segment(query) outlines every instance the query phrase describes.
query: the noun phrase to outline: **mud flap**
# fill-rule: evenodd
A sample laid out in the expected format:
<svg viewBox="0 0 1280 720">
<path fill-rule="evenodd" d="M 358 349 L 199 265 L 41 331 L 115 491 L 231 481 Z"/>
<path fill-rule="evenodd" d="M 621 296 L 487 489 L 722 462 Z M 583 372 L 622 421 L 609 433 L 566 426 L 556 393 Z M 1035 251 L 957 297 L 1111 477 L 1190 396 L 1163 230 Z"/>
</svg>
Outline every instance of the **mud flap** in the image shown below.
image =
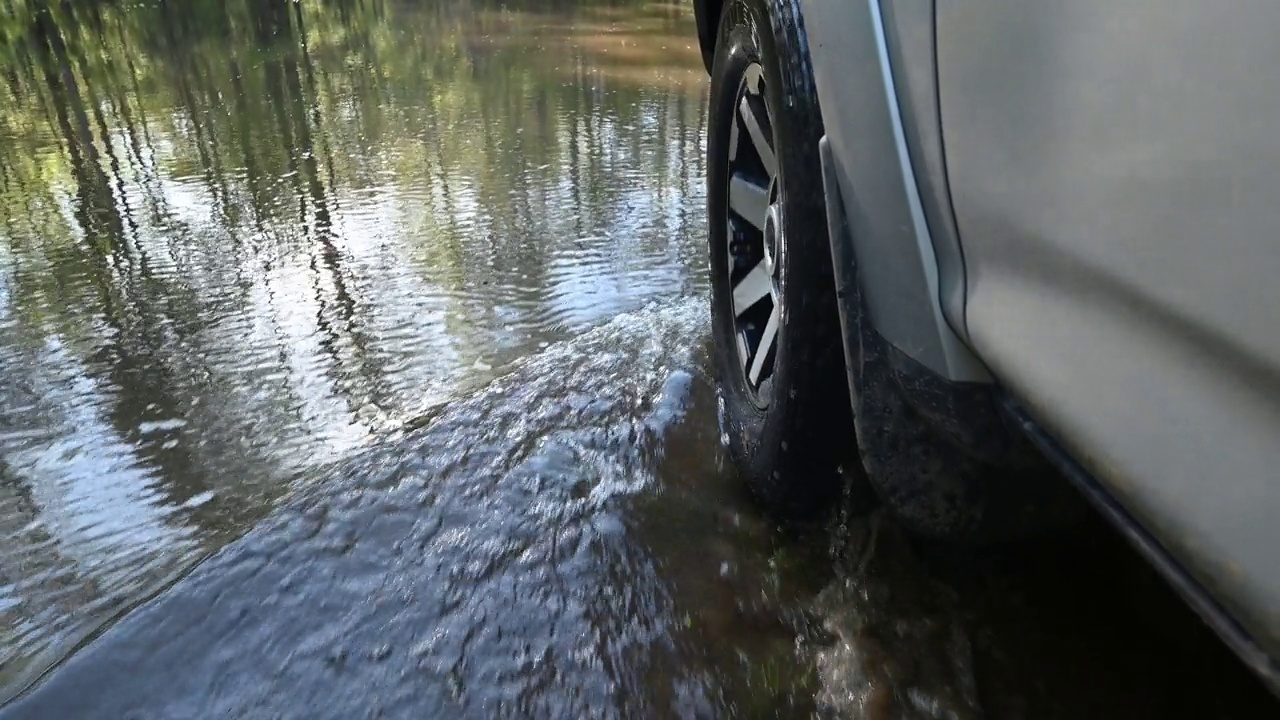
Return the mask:
<svg viewBox="0 0 1280 720">
<path fill-rule="evenodd" d="M 860 346 L 861 302 L 858 294 L 857 269 L 852 240 L 844 210 L 829 139 L 824 135 L 819 141 L 818 145 L 822 174 L 827 224 L 832 257 L 833 276 L 840 318 L 848 389 L 852 407 L 857 405 L 855 371 L 860 358 Z"/>
</svg>

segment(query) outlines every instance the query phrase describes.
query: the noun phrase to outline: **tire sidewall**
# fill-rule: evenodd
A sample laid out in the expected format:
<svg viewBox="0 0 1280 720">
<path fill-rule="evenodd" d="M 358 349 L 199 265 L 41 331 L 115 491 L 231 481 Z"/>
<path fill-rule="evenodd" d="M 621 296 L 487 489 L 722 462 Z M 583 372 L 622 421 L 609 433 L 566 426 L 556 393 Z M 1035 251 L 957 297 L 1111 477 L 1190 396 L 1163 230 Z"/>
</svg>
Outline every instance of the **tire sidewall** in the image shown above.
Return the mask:
<svg viewBox="0 0 1280 720">
<path fill-rule="evenodd" d="M 708 202 L 714 352 L 724 405 L 723 420 L 730 447 L 753 490 L 768 503 L 800 514 L 838 493 L 837 459 L 832 458 L 834 448 L 852 442 L 838 325 L 817 148 L 821 123 L 803 49 L 787 32 L 775 33 L 772 17 L 786 0 L 728 0 L 721 16 L 719 40 L 712 71 L 708 142 Z M 744 71 L 753 61 L 762 67 L 774 134 L 773 141 L 782 184 L 783 231 L 787 239 L 780 258 L 779 285 L 781 304 L 771 397 L 767 410 L 753 402 L 738 358 L 727 257 L 728 151 L 729 128 L 737 111 L 735 102 Z M 846 438 L 832 437 L 843 426 Z M 828 386 L 834 374 L 837 386 Z"/>
</svg>

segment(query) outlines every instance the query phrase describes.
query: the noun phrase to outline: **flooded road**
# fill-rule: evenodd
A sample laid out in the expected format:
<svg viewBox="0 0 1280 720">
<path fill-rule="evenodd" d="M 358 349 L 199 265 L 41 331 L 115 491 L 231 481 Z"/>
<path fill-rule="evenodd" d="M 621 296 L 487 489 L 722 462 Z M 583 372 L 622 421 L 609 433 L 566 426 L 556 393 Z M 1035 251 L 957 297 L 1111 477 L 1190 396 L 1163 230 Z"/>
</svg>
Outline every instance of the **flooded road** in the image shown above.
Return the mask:
<svg viewBox="0 0 1280 720">
<path fill-rule="evenodd" d="M 687 3 L 320 0 L 224 0 L 52 3 L 0 0 L 0 623 L 0 699 L 5 717 L 807 717 L 903 718 L 1262 717 L 1278 706 L 1104 528 L 1000 556 L 951 557 L 913 546 L 877 518 L 782 534 L 754 508 L 725 463 L 706 361 L 703 147 L 706 84 Z"/>
</svg>

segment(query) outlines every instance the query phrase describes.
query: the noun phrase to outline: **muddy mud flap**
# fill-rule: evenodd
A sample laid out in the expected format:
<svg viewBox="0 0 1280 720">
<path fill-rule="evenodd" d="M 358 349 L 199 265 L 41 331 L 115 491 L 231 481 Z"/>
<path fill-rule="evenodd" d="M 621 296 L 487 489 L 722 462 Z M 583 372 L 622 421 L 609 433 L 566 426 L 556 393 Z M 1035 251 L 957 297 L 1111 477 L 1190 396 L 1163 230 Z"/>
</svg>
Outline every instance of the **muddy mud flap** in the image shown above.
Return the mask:
<svg viewBox="0 0 1280 720">
<path fill-rule="evenodd" d="M 855 370 L 860 351 L 859 328 L 861 324 L 861 305 L 858 293 L 855 257 L 847 219 L 844 212 L 829 139 L 824 135 L 819 142 L 819 153 L 822 172 L 827 224 L 832 255 L 833 273 L 840 318 L 848 388 L 851 404 L 856 405 L 856 393 Z"/>
</svg>

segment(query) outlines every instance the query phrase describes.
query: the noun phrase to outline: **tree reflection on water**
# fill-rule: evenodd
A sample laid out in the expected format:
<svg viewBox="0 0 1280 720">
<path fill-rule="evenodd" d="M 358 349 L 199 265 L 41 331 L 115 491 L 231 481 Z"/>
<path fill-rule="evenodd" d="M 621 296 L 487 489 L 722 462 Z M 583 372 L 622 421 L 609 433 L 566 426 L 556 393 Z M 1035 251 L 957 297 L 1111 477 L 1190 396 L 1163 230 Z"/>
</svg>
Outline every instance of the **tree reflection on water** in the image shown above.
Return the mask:
<svg viewBox="0 0 1280 720">
<path fill-rule="evenodd" d="M 0 533 L 0 699 L 17 690 L 99 628 L 263 516 L 304 468 L 324 465 L 369 444 L 548 339 L 698 284 L 704 76 L 686 8 L 666 3 L 447 2 L 410 4 L 372 0 L 159 0 L 142 3 L 0 0 Z"/>
</svg>

